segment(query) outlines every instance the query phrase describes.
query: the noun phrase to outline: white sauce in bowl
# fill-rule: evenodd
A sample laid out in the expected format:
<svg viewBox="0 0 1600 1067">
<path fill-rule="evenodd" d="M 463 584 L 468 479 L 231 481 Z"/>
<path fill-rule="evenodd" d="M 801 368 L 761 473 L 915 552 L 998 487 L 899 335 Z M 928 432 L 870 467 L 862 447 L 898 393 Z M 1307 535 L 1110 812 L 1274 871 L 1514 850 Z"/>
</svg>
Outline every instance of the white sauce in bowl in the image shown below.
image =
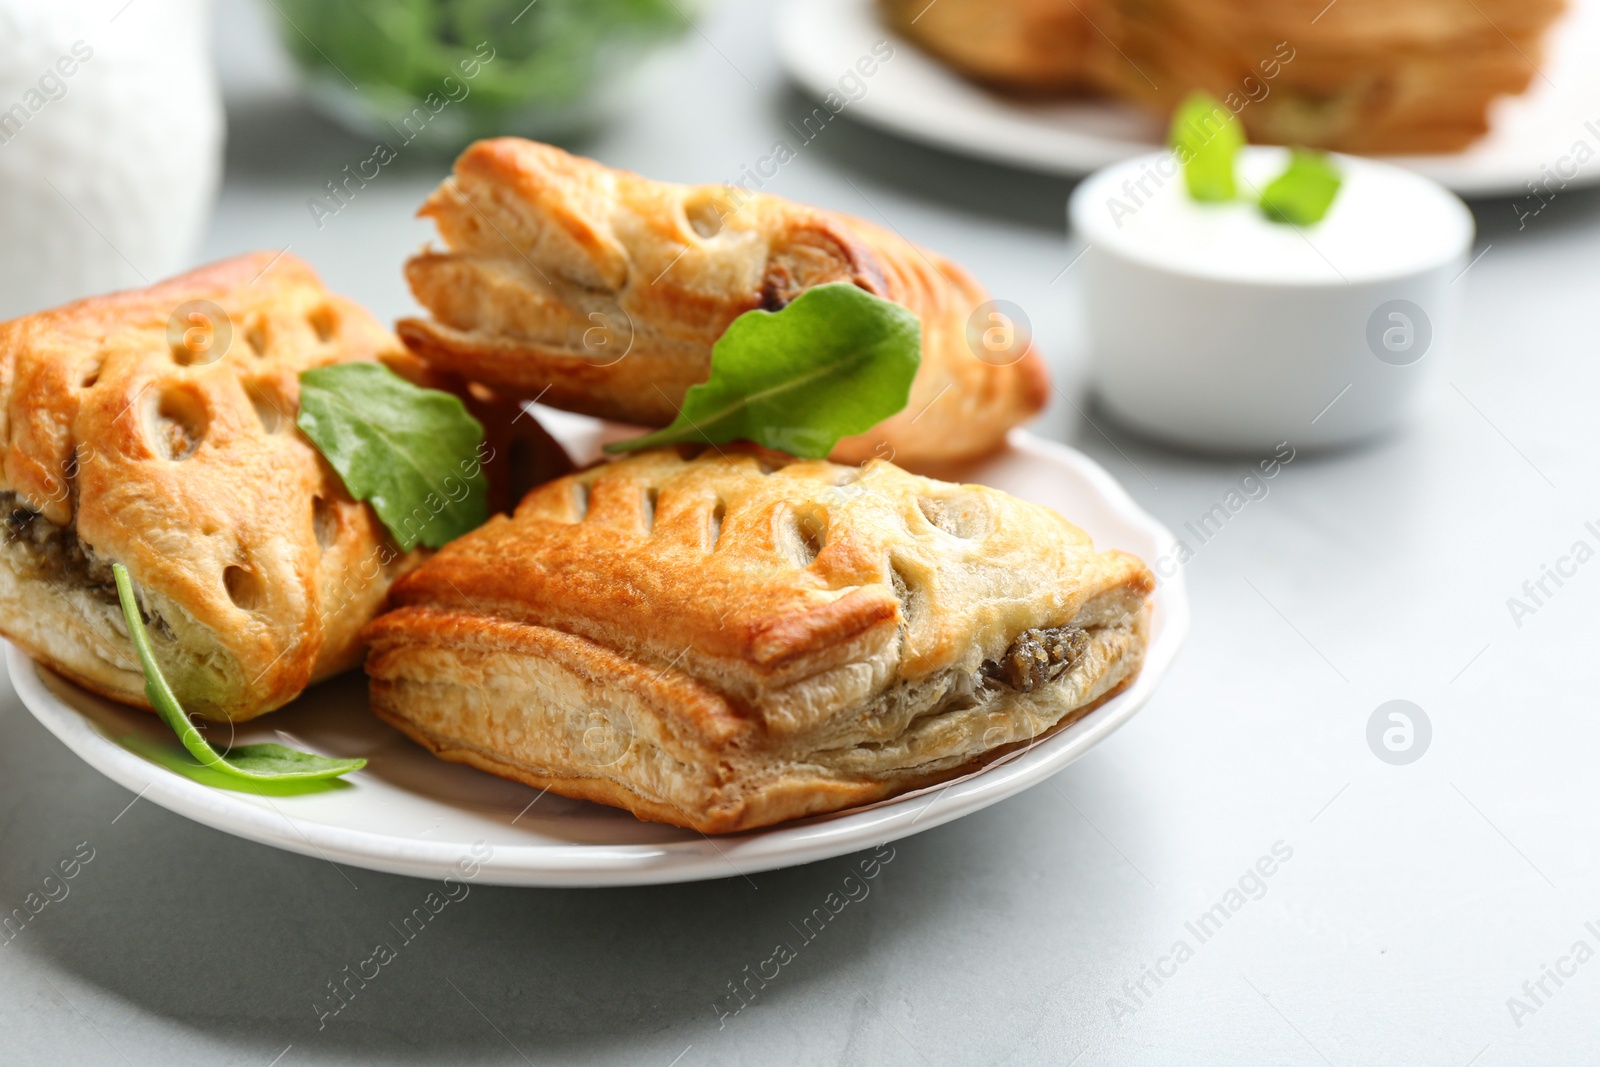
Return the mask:
<svg viewBox="0 0 1600 1067">
<path fill-rule="evenodd" d="M 1072 223 L 1089 246 L 1103 247 L 1148 266 L 1200 277 L 1268 285 L 1339 285 L 1378 281 L 1424 270 L 1458 256 L 1471 245 L 1475 225 L 1469 210 L 1456 196 L 1427 178 L 1391 165 L 1339 154 L 1332 157 L 1344 181 L 1326 217 L 1312 226 L 1300 227 L 1269 221 L 1257 205 L 1261 191 L 1288 165 L 1288 149 L 1250 145 L 1240 153 L 1237 170 L 1240 199 L 1222 204 L 1196 202 L 1188 194 L 1174 154 L 1164 152 L 1129 160 L 1092 175 L 1072 195 Z"/>
</svg>

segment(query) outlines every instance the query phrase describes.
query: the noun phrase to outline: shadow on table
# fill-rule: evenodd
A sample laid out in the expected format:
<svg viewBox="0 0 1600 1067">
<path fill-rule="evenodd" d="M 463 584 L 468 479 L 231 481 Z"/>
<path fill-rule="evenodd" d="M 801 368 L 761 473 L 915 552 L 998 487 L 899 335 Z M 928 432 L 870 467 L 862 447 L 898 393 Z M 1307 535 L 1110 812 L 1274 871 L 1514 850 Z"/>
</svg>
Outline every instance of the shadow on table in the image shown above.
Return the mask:
<svg viewBox="0 0 1600 1067">
<path fill-rule="evenodd" d="M 1206 451 L 1166 444 L 1124 427 L 1092 391 L 1064 381 L 1049 410 L 1029 428 L 1034 432 L 1074 447 L 1105 467 L 1143 507 L 1165 520 L 1176 533 L 1184 513 L 1172 509 L 1181 501 L 1199 502 L 1227 489 L 1243 474 L 1254 472 L 1260 463 L 1276 455 L 1273 448 Z M 1362 477 L 1376 480 L 1374 486 L 1393 487 L 1408 485 L 1417 472 L 1405 457 L 1412 456 L 1418 437 L 1428 431 L 1424 422 L 1413 421 L 1390 432 L 1351 444 L 1313 448 L 1290 441 L 1296 482 L 1316 472 L 1335 478 Z M 1405 507 L 1404 499 L 1396 499 L 1395 507 Z"/>
<path fill-rule="evenodd" d="M 1560 238 L 1568 228 L 1578 227 L 1588 231 L 1600 215 L 1600 188 L 1562 190 L 1558 186 L 1550 185 L 1515 196 L 1473 199 L 1469 203 L 1477 225 L 1476 246 L 1481 251 L 1487 243 L 1552 240 Z"/>
</svg>

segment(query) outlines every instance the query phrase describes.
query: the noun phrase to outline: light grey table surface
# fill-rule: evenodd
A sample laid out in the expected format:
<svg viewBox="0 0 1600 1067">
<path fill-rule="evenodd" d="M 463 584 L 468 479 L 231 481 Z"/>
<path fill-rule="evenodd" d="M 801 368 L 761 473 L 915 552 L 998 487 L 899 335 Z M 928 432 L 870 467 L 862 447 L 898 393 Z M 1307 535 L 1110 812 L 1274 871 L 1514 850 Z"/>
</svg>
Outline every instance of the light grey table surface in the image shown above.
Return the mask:
<svg viewBox="0 0 1600 1067">
<path fill-rule="evenodd" d="M 1161 691 L 1133 723 L 1046 786 L 898 844 L 864 900 L 850 906 L 740 1013 L 721 1020 L 716 1004 L 855 868 L 850 857 L 756 877 L 649 889 L 541 891 L 479 887 L 321 1031 L 312 1003 L 417 898 L 423 883 L 302 858 L 215 832 L 131 797 L 68 753 L 7 692 L 0 700 L 0 911 L 16 906 L 85 841 L 94 853 L 61 899 L 0 948 L 0 1063 L 15 1064 L 531 1063 L 536 1064 L 1386 1064 L 1454 1067 L 1593 1063 L 1600 1040 L 1600 963 L 1571 957 L 1577 941 L 1600 951 L 1600 562 L 1585 565 L 1519 626 L 1506 603 L 1579 541 L 1600 546 L 1596 398 L 1600 393 L 1600 196 L 1567 192 L 1520 231 L 1507 201 L 1476 204 L 1483 256 L 1465 277 L 1468 327 L 1425 417 L 1403 434 L 1358 452 L 1297 458 L 1189 563 L 1195 622 L 1186 650 Z M 1078 249 L 1062 221 L 1068 183 L 956 159 L 837 120 L 779 172 L 774 191 L 874 218 L 956 258 L 1029 313 L 1062 392 L 1040 427 L 1104 463 L 1152 513 L 1176 529 L 1219 502 L 1248 465 L 1166 452 L 1115 430 L 1085 399 L 1083 340 L 1070 264 Z M 220 32 L 232 103 L 228 179 L 203 257 L 286 245 L 386 319 L 409 308 L 398 264 L 428 234 L 410 214 L 443 170 L 437 159 L 402 159 L 319 231 L 304 200 L 369 149 L 274 88 L 283 77 L 247 9 L 224 5 Z M 722 180 L 767 153 L 812 106 L 787 87 L 776 63 L 767 4 L 727 2 L 668 60 L 639 106 L 584 151 L 667 180 Z M 1367 746 L 1368 717 L 1389 699 L 1413 700 L 1432 721 L 1432 746 L 1412 765 L 1386 765 Z M 1189 928 L 1274 849 L 1288 856 L 1203 943 Z"/>
</svg>

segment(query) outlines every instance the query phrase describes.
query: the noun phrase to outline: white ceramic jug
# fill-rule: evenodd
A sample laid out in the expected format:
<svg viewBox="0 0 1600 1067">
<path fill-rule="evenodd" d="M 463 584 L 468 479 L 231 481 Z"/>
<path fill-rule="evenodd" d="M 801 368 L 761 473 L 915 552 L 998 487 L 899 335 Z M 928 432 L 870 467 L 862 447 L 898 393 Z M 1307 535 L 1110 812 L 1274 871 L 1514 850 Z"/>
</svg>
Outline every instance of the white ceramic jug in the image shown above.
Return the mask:
<svg viewBox="0 0 1600 1067">
<path fill-rule="evenodd" d="M 8 318 L 87 295 L 154 282 L 188 265 L 202 237 L 214 201 L 221 168 L 223 111 L 211 60 L 208 0 L 0 0 L 0 318 Z"/>
</svg>

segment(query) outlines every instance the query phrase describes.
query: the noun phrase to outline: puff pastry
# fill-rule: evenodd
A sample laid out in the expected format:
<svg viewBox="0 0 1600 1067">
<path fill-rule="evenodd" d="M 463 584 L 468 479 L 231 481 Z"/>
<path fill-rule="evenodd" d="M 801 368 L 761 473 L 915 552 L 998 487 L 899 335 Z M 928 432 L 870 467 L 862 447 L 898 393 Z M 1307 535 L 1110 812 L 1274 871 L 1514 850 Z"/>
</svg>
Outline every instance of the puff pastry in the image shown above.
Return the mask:
<svg viewBox="0 0 1600 1067">
<path fill-rule="evenodd" d="M 711 347 L 736 316 L 756 308 L 776 310 L 815 284 L 845 281 L 911 308 L 923 322 L 923 362 L 906 409 L 868 434 L 841 442 L 833 458 L 852 463 L 877 454 L 916 466 L 972 457 L 1000 446 L 1008 429 L 1037 413 L 1048 397 L 1046 370 L 1029 342 L 980 359 L 968 323 L 988 294 L 959 266 L 866 222 L 722 185 L 687 186 L 653 181 L 530 141 L 504 137 L 470 146 L 420 211 L 434 220 L 448 249 L 417 254 L 405 266 L 412 292 L 434 317 L 400 321 L 399 335 L 424 360 L 478 382 L 562 408 L 645 426 L 667 425 L 675 417 L 686 390 L 709 375 Z"/>
<path fill-rule="evenodd" d="M 1489 131 L 1489 105 L 1501 95 L 1522 93 L 1536 73 L 1545 32 L 1565 7 L 1565 0 L 1412 0 L 1403 4 L 1385 0 L 1212 0 L 1103 0 L 1097 23 L 1121 51 L 1101 54 L 1099 82 L 1106 90 L 1167 115 L 1188 91 L 1199 88 L 1240 103 L 1239 114 L 1252 140 L 1313 146 L 1359 153 L 1431 153 L 1460 151 Z"/>
<path fill-rule="evenodd" d="M 850 468 L 755 450 L 653 451 L 557 480 L 531 492 L 515 511 L 448 545 L 391 589 L 392 609 L 369 626 L 371 695 L 374 712 L 441 756 L 559 793 L 627 808 L 640 818 L 729 833 L 865 803 L 952 777 L 1066 724 L 1131 681 L 1143 661 L 1152 575 L 1136 557 L 1094 550 L 1087 535 L 1052 511 L 989 488 L 920 478 L 881 460 Z"/>
<path fill-rule="evenodd" d="M 1538 68 L 1545 32 L 1566 7 L 1565 0 L 1268 0 L 937 0 L 879 0 L 889 25 L 971 79 L 1024 95 L 1101 91 L 1143 106 L 1165 119 L 1188 93 L 1200 88 L 1235 107 L 1252 140 L 1365 153 L 1432 153 L 1460 151 L 1488 132 L 1490 104 L 1499 96 L 1524 92 Z"/>
<path fill-rule="evenodd" d="M 327 291 L 309 268 L 291 256 L 262 253 L 220 262 L 145 289 L 89 299 L 0 324 L 0 483 L 7 533 L 0 551 L 0 633 L 51 668 L 101 695 L 147 708 L 142 673 L 122 617 L 109 568 L 121 561 L 142 590 L 157 659 L 189 710 L 216 719 L 243 720 L 278 707 L 315 681 L 359 662 L 359 629 L 379 610 L 391 579 L 419 558 L 397 554 L 371 508 L 350 498 L 337 475 L 295 427 L 300 370 L 345 360 L 411 361 L 393 336 L 356 305 Z M 232 326 L 232 341 L 222 355 L 169 339 L 169 318 L 190 300 L 220 305 Z"/>
<path fill-rule="evenodd" d="M 880 6 L 889 25 L 965 75 L 996 88 L 1023 94 L 1045 94 L 1093 90 L 1100 54 L 1110 48 L 1096 26 L 1103 0 L 881 0 Z"/>
</svg>

